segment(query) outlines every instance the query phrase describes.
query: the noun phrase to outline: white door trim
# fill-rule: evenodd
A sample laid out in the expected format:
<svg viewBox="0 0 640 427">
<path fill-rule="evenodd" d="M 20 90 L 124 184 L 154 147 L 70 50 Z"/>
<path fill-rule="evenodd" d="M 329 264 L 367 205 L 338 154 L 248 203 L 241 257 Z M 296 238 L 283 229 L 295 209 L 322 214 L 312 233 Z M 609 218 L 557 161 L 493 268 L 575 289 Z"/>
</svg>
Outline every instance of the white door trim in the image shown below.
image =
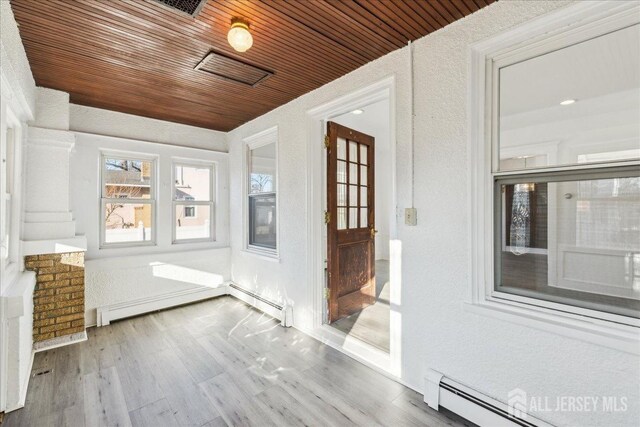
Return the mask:
<svg viewBox="0 0 640 427">
<path fill-rule="evenodd" d="M 345 334 L 323 323 L 325 301 L 323 297 L 323 289 L 325 285 L 326 238 L 323 213 L 326 207 L 326 187 L 325 183 L 326 155 L 323 144 L 326 122 L 332 118 L 368 104 L 387 99 L 389 103 L 390 142 L 391 146 L 392 202 L 390 220 L 390 241 L 397 239 L 396 214 L 397 197 L 396 182 L 396 149 L 395 76 L 392 75 L 384 79 L 307 111 L 308 144 L 307 149 L 307 209 L 309 221 L 307 233 L 308 298 L 308 306 L 313 308 L 311 314 L 301 322 L 300 328 L 312 336 L 344 353 L 397 378 L 401 371 L 401 327 L 400 282 L 395 283 L 391 276 L 390 352 L 386 353 L 372 346 Z"/>
</svg>

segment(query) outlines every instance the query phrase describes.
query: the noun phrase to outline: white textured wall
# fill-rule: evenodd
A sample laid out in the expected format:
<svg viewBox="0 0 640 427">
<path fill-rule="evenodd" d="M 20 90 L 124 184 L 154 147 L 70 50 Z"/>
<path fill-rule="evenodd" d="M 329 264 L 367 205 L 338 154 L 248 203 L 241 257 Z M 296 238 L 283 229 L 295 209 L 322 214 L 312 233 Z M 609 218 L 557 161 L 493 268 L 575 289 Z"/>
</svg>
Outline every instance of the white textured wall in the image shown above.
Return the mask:
<svg viewBox="0 0 640 427">
<path fill-rule="evenodd" d="M 65 92 L 46 88 L 38 87 L 36 93 L 37 95 L 36 110 L 34 125 L 41 128 L 64 130 L 69 130 L 69 94 Z"/>
<path fill-rule="evenodd" d="M 229 279 L 230 253 L 229 248 L 212 249 L 155 254 L 87 260 L 85 264 L 85 295 L 86 325 L 96 325 L 96 308 L 105 305 L 147 298 L 173 292 L 204 287 L 216 288 Z"/>
<path fill-rule="evenodd" d="M 202 286 L 200 275 L 209 276 L 213 285 L 216 274 L 228 280 L 230 260 L 227 247 L 229 243 L 228 176 L 227 154 L 220 152 L 79 133 L 76 137 L 76 144 L 70 158 L 70 203 L 76 222 L 77 233 L 86 235 L 87 240 L 85 289 L 87 324 L 95 324 L 95 307 L 129 301 L 195 287 Z M 131 152 L 157 156 L 157 206 L 156 219 L 157 241 L 155 246 L 99 249 L 100 214 L 100 150 Z M 173 157 L 215 162 L 215 208 L 216 242 L 208 242 L 171 244 L 172 213 L 171 201 L 172 187 L 172 161 Z M 171 267 L 154 267 L 152 263 L 171 264 Z M 171 277 L 162 274 L 172 270 Z"/>
<path fill-rule="evenodd" d="M 70 109 L 70 129 L 75 131 L 126 138 L 168 144 L 225 152 L 227 151 L 226 134 L 222 132 L 149 118 L 101 109 L 71 104 Z"/>
<path fill-rule="evenodd" d="M 0 1 L 0 41 L 1 51 L 0 66 L 6 78 L 10 79 L 9 84 L 11 84 L 14 94 L 23 99 L 25 103 L 30 115 L 34 115 L 36 100 L 36 91 L 35 82 L 33 78 L 25 51 L 19 33 L 19 29 L 15 20 L 9 1 Z"/>
<path fill-rule="evenodd" d="M 463 307 L 469 291 L 468 193 L 467 178 L 473 160 L 467 156 L 467 81 L 469 44 L 489 37 L 499 32 L 567 4 L 563 2 L 537 1 L 500 1 L 415 43 L 415 151 L 417 227 L 397 226 L 403 252 L 402 301 L 402 378 L 418 390 L 423 390 L 423 378 L 427 368 L 435 369 L 505 403 L 509 390 L 519 387 L 536 396 L 628 396 L 629 411 L 609 414 L 557 412 L 537 414 L 555 425 L 635 425 L 640 418 L 639 395 L 640 360 L 635 356 L 574 339 L 467 312 Z M 409 205 L 410 178 L 407 167 L 410 150 L 408 142 L 409 116 L 408 78 L 405 50 L 394 52 L 229 133 L 231 171 L 242 171 L 242 138 L 275 125 L 279 127 L 280 264 L 262 260 L 242 251 L 241 176 L 234 172 L 231 177 L 231 217 L 232 273 L 234 280 L 270 298 L 293 300 L 295 323 L 304 322 L 312 308 L 307 306 L 306 241 L 307 237 L 305 180 L 301 179 L 301 171 L 306 170 L 306 142 L 305 111 L 393 74 L 397 84 L 397 161 L 398 201 L 401 209 Z"/>
</svg>

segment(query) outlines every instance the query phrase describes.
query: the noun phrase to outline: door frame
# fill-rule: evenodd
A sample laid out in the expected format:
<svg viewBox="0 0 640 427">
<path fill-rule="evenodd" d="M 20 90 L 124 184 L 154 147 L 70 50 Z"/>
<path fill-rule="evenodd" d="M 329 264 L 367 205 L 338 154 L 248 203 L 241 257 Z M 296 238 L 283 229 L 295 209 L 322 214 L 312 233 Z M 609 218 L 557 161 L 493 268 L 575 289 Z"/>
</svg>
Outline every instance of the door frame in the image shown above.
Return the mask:
<svg viewBox="0 0 640 427">
<path fill-rule="evenodd" d="M 399 379 L 401 375 L 401 312 L 400 243 L 397 238 L 396 142 L 396 112 L 395 75 L 391 75 L 379 81 L 332 100 L 307 111 L 307 206 L 307 242 L 308 306 L 313 310 L 301 321 L 301 327 L 307 333 L 319 340 L 383 373 Z M 389 104 L 389 136 L 391 152 L 390 158 L 392 182 L 389 231 L 390 247 L 390 284 L 391 288 L 390 303 L 390 351 L 387 353 L 354 337 L 348 335 L 325 323 L 326 301 L 323 296 L 325 284 L 325 261 L 327 253 L 326 227 L 324 223 L 324 212 L 326 208 L 326 153 L 324 149 L 324 137 L 326 130 L 326 123 L 333 118 L 350 111 L 385 99 Z"/>
</svg>

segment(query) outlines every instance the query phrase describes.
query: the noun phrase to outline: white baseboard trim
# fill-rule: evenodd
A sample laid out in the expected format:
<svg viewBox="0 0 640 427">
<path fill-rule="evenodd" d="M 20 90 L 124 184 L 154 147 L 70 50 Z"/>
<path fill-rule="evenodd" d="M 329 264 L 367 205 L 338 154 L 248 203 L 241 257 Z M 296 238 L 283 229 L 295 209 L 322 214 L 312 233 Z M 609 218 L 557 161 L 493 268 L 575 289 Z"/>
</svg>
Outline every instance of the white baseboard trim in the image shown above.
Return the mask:
<svg viewBox="0 0 640 427">
<path fill-rule="evenodd" d="M 282 306 L 243 289 L 233 282 L 227 282 L 215 288 L 202 287 L 166 293 L 160 295 L 97 307 L 96 312 L 96 327 L 109 325 L 111 321 L 135 316 L 151 312 L 191 303 L 225 295 L 230 295 L 271 316 L 281 321 L 282 326 L 288 327 L 292 326 L 292 309 L 286 305 Z"/>
<path fill-rule="evenodd" d="M 33 345 L 33 352 L 35 353 L 56 348 L 77 343 L 82 342 L 87 340 L 87 336 L 86 331 L 76 333 L 59 337 L 52 338 L 44 341 L 36 342 Z"/>
<path fill-rule="evenodd" d="M 228 282 L 222 285 L 214 288 L 202 287 L 166 293 L 146 298 L 142 298 L 121 303 L 117 303 L 103 306 L 97 308 L 97 327 L 109 325 L 111 321 L 134 316 L 159 310 L 228 294 Z"/>
</svg>

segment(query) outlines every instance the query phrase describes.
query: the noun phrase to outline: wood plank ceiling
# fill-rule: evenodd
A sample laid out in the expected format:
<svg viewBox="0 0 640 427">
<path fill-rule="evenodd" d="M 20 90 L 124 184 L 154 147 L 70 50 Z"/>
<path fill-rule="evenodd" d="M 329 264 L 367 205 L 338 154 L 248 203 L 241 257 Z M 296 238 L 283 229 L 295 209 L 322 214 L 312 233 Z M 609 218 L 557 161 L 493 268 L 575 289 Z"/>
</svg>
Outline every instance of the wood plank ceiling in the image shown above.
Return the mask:
<svg viewBox="0 0 640 427">
<path fill-rule="evenodd" d="M 179 12 L 153 0 L 125 0 L 109 1 L 87 0 L 10 0 L 37 85 L 69 92 L 72 103 L 224 131 L 228 131 L 335 79 L 414 40 L 478 10 L 495 0 L 208 0 L 195 17 Z M 212 49 L 276 73 L 255 88 L 222 79 L 194 68 Z M 254 46 L 240 55 L 230 47 L 226 39 L 232 17 L 243 17 L 250 22 Z"/>
</svg>

